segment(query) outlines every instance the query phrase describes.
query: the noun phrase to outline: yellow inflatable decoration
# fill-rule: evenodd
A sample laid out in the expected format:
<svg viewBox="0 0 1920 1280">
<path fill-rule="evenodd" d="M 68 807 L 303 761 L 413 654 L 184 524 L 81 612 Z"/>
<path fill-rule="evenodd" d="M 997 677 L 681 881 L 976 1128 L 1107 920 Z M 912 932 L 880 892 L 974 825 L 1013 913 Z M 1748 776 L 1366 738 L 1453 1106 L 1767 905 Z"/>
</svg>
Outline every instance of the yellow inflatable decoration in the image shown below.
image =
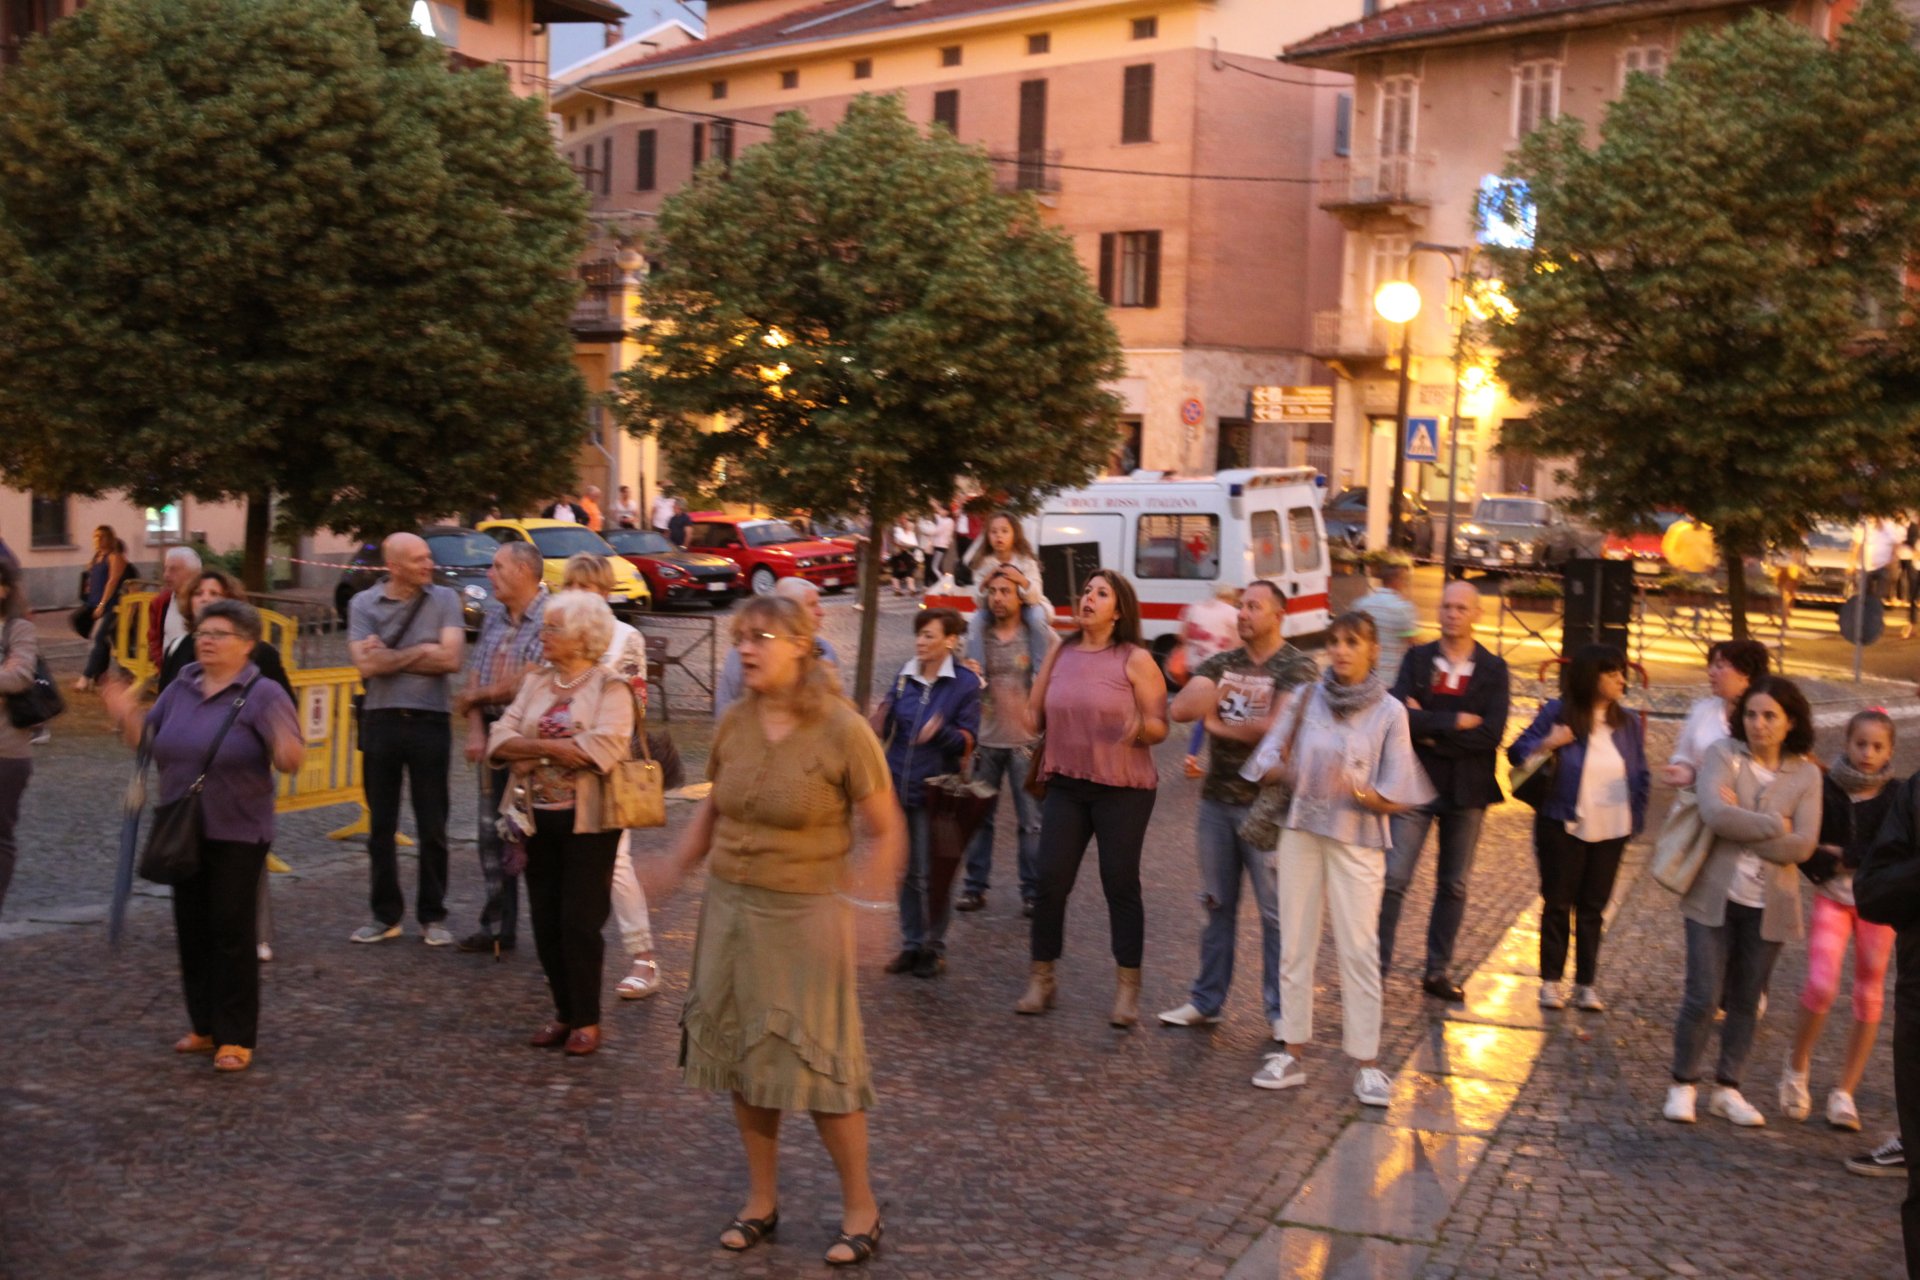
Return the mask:
<svg viewBox="0 0 1920 1280">
<path fill-rule="evenodd" d="M 1707 573 L 1718 563 L 1719 557 L 1711 527 L 1684 517 L 1672 524 L 1662 537 L 1661 550 L 1667 562 L 1677 570 L 1687 573 Z"/>
</svg>

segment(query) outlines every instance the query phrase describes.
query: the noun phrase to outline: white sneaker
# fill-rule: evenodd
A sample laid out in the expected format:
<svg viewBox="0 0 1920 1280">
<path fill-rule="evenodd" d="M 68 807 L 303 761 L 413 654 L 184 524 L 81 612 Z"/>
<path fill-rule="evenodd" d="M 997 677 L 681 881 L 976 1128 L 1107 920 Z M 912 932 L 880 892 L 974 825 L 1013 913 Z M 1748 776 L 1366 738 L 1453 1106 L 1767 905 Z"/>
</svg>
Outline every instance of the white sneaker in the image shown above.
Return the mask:
<svg viewBox="0 0 1920 1280">
<path fill-rule="evenodd" d="M 441 923 L 434 923 L 426 927 L 423 931 L 422 940 L 426 946 L 438 947 L 451 946 L 455 940 L 450 931 Z"/>
<path fill-rule="evenodd" d="M 1193 1003 L 1189 1002 L 1174 1009 L 1161 1012 L 1157 1016 L 1161 1023 L 1171 1026 L 1208 1026 L 1220 1023 L 1222 1017 L 1205 1015 Z"/>
<path fill-rule="evenodd" d="M 1674 1084 L 1669 1087 L 1663 1111 L 1664 1118 L 1672 1122 L 1691 1124 L 1696 1123 L 1696 1087 L 1691 1084 Z"/>
<path fill-rule="evenodd" d="M 1808 1084 L 1808 1072 L 1796 1073 L 1788 1066 L 1783 1068 L 1778 1087 L 1778 1103 L 1783 1114 L 1796 1121 L 1805 1120 L 1811 1112 L 1811 1100 Z"/>
<path fill-rule="evenodd" d="M 401 926 L 397 924 L 389 926 L 376 922 L 362 927 L 354 932 L 349 939 L 353 943 L 373 944 L 382 942 L 403 936 Z"/>
<path fill-rule="evenodd" d="M 1354 1096 L 1365 1105 L 1384 1108 L 1390 1106 L 1392 1090 L 1391 1079 L 1377 1067 L 1364 1067 L 1359 1069 L 1355 1077 Z"/>
<path fill-rule="evenodd" d="M 1270 1027 L 1271 1039 L 1276 1043 L 1285 1044 L 1282 1019 L 1276 1017 L 1270 1020 Z"/>
<path fill-rule="evenodd" d="M 1711 1096 L 1709 1107 L 1710 1114 L 1720 1116 L 1741 1127 L 1763 1127 L 1766 1122 L 1764 1115 L 1751 1105 L 1736 1088 L 1716 1087 Z"/>
<path fill-rule="evenodd" d="M 1538 1003 L 1541 1008 L 1553 1010 L 1565 1009 L 1567 1001 L 1563 982 L 1558 981 L 1543 981 L 1540 986 Z"/>
<path fill-rule="evenodd" d="M 259 942 L 256 947 L 257 961 L 262 962 L 271 962 L 273 958 L 273 951 L 270 943 L 264 942 Z"/>
<path fill-rule="evenodd" d="M 1834 1128 L 1858 1132 L 1862 1128 L 1860 1117 L 1854 1100 L 1849 1093 L 1837 1089 L 1830 1092 L 1826 1107 L 1826 1117 L 1828 1125 Z"/>
<path fill-rule="evenodd" d="M 1266 1054 L 1263 1066 L 1252 1078 L 1252 1084 L 1259 1089 L 1282 1090 L 1301 1086 L 1307 1083 L 1303 1065 L 1290 1054 L 1283 1051 Z"/>
<path fill-rule="evenodd" d="M 1573 990 L 1573 1004 L 1579 1010 L 1591 1012 L 1605 1011 L 1606 1005 L 1592 985 L 1576 985 Z"/>
</svg>

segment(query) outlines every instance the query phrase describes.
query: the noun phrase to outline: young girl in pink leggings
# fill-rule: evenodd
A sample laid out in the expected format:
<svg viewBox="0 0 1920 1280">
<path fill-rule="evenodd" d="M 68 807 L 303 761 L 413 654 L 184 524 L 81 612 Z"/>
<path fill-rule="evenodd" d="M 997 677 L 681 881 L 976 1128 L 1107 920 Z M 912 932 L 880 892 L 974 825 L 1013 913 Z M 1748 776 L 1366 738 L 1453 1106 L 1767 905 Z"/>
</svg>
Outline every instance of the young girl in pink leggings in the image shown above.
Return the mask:
<svg viewBox="0 0 1920 1280">
<path fill-rule="evenodd" d="M 1803 1121 L 1812 1111 L 1808 1080 L 1812 1050 L 1838 992 L 1849 937 L 1854 945 L 1852 1008 L 1854 1018 L 1838 1085 L 1827 1097 L 1826 1118 L 1831 1127 L 1859 1131 L 1861 1123 L 1854 1097 L 1872 1050 L 1882 1013 L 1885 978 L 1894 941 L 1894 929 L 1860 919 L 1854 906 L 1853 875 L 1871 844 L 1894 795 L 1890 765 L 1895 737 L 1894 722 L 1882 711 L 1870 710 L 1857 713 L 1848 724 L 1845 752 L 1833 761 L 1824 783 L 1820 844 L 1801 870 L 1815 885 L 1807 972 L 1795 1040 L 1779 1084 L 1779 1104 L 1786 1115 Z"/>
</svg>

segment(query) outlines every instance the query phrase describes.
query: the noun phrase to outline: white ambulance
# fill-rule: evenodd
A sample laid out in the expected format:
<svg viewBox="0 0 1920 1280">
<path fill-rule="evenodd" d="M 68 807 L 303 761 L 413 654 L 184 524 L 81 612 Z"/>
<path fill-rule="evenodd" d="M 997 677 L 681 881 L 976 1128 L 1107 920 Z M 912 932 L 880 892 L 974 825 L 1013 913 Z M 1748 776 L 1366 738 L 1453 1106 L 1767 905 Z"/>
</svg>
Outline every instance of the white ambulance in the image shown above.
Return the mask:
<svg viewBox="0 0 1920 1280">
<path fill-rule="evenodd" d="M 1128 577 L 1140 597 L 1144 635 L 1162 658 L 1177 642 L 1181 610 L 1209 598 L 1222 582 L 1237 587 L 1259 578 L 1275 582 L 1287 603 L 1283 634 L 1293 637 L 1324 631 L 1328 624 L 1329 566 L 1315 470 L 1302 467 L 1225 470 L 1209 476 L 1179 477 L 1148 471 L 1098 479 L 1086 487 L 1049 496 L 1040 514 L 1025 521 L 1027 535 L 1040 559 L 1045 593 L 1062 623 L 1071 618 L 1088 575 L 1099 567 L 1115 568 Z M 972 607 L 971 596 L 928 602 Z"/>
</svg>

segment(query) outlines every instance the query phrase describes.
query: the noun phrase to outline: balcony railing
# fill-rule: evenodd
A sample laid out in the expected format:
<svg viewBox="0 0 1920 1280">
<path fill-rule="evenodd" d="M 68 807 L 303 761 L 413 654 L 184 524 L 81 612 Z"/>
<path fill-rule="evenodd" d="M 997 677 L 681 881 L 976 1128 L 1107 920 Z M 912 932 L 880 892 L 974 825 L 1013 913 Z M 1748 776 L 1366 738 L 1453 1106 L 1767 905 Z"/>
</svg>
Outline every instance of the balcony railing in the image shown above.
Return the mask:
<svg viewBox="0 0 1920 1280">
<path fill-rule="evenodd" d="M 1059 165 L 1064 153 L 1059 149 L 1028 149 L 1005 155 L 995 156 L 998 186 L 1002 191 L 1027 190 L 1042 194 L 1057 193 L 1061 187 Z"/>
<path fill-rule="evenodd" d="M 1320 207 L 1330 210 L 1422 206 L 1431 204 L 1434 158 L 1431 153 L 1373 154 L 1334 158 L 1321 162 L 1317 176 Z"/>
<path fill-rule="evenodd" d="M 1370 311 L 1342 309 L 1314 312 L 1311 337 L 1311 354 L 1324 357 L 1383 357 L 1387 351 L 1386 322 Z"/>
<path fill-rule="evenodd" d="M 613 259 L 600 259 L 582 264 L 577 271 L 585 288 L 570 317 L 570 328 L 578 335 L 615 333 L 624 328 L 623 318 L 614 311 L 620 296 L 621 269 Z"/>
</svg>

